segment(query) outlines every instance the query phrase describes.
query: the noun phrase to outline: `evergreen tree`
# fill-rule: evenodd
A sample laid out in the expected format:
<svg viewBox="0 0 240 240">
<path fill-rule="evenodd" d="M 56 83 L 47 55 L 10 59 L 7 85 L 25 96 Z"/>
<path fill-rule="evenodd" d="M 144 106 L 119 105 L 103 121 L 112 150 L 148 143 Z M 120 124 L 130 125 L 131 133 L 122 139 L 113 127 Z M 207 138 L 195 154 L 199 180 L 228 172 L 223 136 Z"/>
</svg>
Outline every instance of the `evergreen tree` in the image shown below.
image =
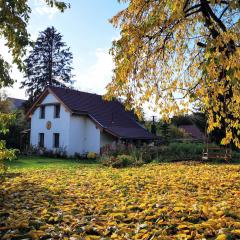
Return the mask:
<svg viewBox="0 0 240 240">
<path fill-rule="evenodd" d="M 69 48 L 66 47 L 66 43 L 62 41 L 62 35 L 53 27 L 48 27 L 47 29 L 40 33 L 38 38 L 32 50 L 30 51 L 29 55 L 25 61 L 26 66 L 26 70 L 25 79 L 21 84 L 21 88 L 26 87 L 26 92 L 29 97 L 29 101 L 27 105 L 32 103 L 39 96 L 46 86 L 57 86 L 64 87 L 74 82 L 71 79 L 73 75 L 71 73 L 72 69 L 71 65 L 73 56 Z"/>
<path fill-rule="evenodd" d="M 164 144 L 168 144 L 170 139 L 170 133 L 169 124 L 165 122 L 163 122 L 161 126 L 160 127 L 160 128 L 162 139 L 164 143 Z"/>
</svg>

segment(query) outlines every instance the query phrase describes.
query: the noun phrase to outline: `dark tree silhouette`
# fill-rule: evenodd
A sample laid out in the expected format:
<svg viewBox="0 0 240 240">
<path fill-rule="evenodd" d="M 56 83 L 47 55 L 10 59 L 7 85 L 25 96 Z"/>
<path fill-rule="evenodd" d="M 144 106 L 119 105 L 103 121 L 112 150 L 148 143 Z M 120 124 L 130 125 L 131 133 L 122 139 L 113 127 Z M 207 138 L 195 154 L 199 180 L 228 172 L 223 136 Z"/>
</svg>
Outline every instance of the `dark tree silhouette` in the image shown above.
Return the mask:
<svg viewBox="0 0 240 240">
<path fill-rule="evenodd" d="M 73 68 L 71 66 L 73 57 L 71 51 L 70 53 L 70 48 L 66 47 L 66 43 L 62 41 L 62 35 L 53 27 L 49 27 L 40 33 L 34 46 L 29 55 L 25 61 L 26 67 L 25 80 L 21 82 L 21 88 L 26 87 L 26 92 L 29 97 L 28 105 L 32 103 L 47 86 L 59 86 L 64 87 L 69 86 L 74 83 L 71 79 L 73 76 L 71 72 Z"/>
</svg>

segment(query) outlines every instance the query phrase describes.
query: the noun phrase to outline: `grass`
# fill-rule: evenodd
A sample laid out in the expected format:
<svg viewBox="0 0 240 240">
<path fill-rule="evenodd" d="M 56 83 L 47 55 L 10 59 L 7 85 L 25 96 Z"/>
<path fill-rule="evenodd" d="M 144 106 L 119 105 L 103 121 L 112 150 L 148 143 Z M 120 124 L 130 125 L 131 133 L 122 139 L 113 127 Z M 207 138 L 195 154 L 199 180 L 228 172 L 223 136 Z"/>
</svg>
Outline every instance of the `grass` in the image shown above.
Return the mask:
<svg viewBox="0 0 240 240">
<path fill-rule="evenodd" d="M 79 161 L 72 159 L 60 159 L 56 158 L 56 159 L 51 158 L 39 157 L 21 157 L 17 159 L 12 161 L 7 161 L 6 164 L 11 172 L 12 171 L 27 169 L 37 170 L 38 169 L 56 169 L 69 168 L 90 167 L 94 167 L 98 164 L 94 161 L 84 160 L 79 160 Z"/>
<path fill-rule="evenodd" d="M 47 159 L 40 158 L 22 158 L 10 164 L 11 170 L 4 181 L 0 186 L 0 239 L 83 239 L 87 240 L 96 239 L 144 239 L 183 239 L 240 239 L 240 165 L 226 164 L 175 163 L 149 164 L 139 168 L 114 169 L 103 167 L 99 164 L 87 163 L 78 163 L 73 160 Z"/>
</svg>

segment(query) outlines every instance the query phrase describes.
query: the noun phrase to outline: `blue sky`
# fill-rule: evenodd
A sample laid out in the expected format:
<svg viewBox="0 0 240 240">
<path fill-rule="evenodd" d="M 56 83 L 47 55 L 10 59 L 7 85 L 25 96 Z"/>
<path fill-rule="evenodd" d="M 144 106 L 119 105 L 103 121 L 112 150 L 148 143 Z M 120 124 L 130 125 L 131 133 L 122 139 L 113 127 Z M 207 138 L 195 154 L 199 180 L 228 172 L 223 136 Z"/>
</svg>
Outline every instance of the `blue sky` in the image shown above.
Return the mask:
<svg viewBox="0 0 240 240">
<path fill-rule="evenodd" d="M 70 48 L 73 54 L 74 79 L 76 80 L 75 87 L 81 90 L 103 94 L 106 84 L 111 80 L 113 65 L 112 59 L 109 54 L 109 50 L 112 40 L 119 36 L 119 31 L 112 26 L 108 20 L 119 11 L 124 8 L 124 4 L 119 4 L 117 0 L 90 0 L 86 1 L 82 0 L 65 0 L 71 4 L 71 8 L 66 10 L 64 13 L 60 13 L 57 9 L 50 8 L 41 0 L 29 0 L 32 11 L 28 28 L 33 40 L 37 38 L 39 31 L 42 31 L 49 26 L 53 26 L 63 35 L 63 39 Z M 22 74 L 17 71 L 15 66 L 12 74 L 18 81 L 12 89 L 7 89 L 7 93 L 14 97 L 26 98 L 25 91 L 19 89 L 19 82 L 23 79 Z M 7 49 L 5 49 L 0 52 L 11 62 L 11 56 L 7 53 Z M 3 45 L 3 41 L 0 41 L 0 45 Z"/>
<path fill-rule="evenodd" d="M 56 9 L 48 7 L 43 0 L 28 0 L 32 10 L 28 28 L 33 40 L 36 40 L 39 32 L 44 30 L 49 26 L 54 26 L 63 36 L 63 40 L 66 42 L 73 54 L 73 71 L 75 83 L 74 87 L 80 90 L 100 94 L 104 94 L 106 85 L 110 82 L 112 77 L 113 63 L 112 58 L 109 54 L 109 49 L 111 48 L 112 40 L 119 37 L 119 30 L 114 28 L 109 22 L 109 19 L 125 7 L 116 0 L 65 0 L 71 4 L 71 8 L 62 13 Z M 24 89 L 19 89 L 20 83 L 23 79 L 23 75 L 17 70 L 16 66 L 13 66 L 12 77 L 18 80 L 13 87 L 6 89 L 8 96 L 19 98 L 26 98 L 25 91 Z M 4 45 L 4 40 L 0 38 L 0 53 L 11 63 L 11 56 L 8 52 L 8 49 Z M 153 113 L 146 107 L 145 109 L 146 117 L 153 115 Z"/>
</svg>

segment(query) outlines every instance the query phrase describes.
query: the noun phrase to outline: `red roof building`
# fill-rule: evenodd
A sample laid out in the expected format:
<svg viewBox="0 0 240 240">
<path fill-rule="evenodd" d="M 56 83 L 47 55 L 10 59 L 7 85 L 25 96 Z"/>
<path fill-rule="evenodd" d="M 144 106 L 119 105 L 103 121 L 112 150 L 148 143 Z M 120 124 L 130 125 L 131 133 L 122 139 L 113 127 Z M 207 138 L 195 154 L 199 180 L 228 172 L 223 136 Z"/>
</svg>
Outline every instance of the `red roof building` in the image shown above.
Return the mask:
<svg viewBox="0 0 240 240">
<path fill-rule="evenodd" d="M 195 125 L 181 125 L 178 127 L 182 129 L 194 139 L 204 139 L 204 133 L 200 131 L 200 129 Z"/>
</svg>

